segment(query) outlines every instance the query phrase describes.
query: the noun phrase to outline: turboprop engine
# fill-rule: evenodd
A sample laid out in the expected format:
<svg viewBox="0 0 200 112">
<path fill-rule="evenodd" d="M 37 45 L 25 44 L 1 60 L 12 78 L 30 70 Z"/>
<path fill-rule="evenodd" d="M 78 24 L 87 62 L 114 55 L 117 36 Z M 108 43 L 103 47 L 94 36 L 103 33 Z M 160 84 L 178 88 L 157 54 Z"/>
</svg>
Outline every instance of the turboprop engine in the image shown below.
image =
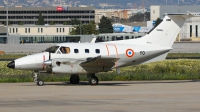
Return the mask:
<svg viewBox="0 0 200 112">
<path fill-rule="evenodd" d="M 68 73 L 73 74 L 82 73 L 86 73 L 84 69 L 79 65 L 81 62 L 77 60 L 71 59 L 57 58 L 59 59 L 55 59 L 49 60 L 44 62 L 44 66 L 45 65 L 49 66 L 48 65 L 52 66 L 52 72 L 55 73 Z"/>
</svg>

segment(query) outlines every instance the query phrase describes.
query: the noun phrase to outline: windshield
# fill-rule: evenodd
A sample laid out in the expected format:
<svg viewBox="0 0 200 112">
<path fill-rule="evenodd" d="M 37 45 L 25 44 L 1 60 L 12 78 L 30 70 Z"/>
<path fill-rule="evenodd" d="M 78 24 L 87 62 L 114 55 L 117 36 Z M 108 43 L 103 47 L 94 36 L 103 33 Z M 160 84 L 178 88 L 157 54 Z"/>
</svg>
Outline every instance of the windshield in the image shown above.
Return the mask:
<svg viewBox="0 0 200 112">
<path fill-rule="evenodd" d="M 46 52 L 55 53 L 59 47 L 60 46 L 53 46 L 49 48 L 48 48 L 45 50 Z"/>
</svg>

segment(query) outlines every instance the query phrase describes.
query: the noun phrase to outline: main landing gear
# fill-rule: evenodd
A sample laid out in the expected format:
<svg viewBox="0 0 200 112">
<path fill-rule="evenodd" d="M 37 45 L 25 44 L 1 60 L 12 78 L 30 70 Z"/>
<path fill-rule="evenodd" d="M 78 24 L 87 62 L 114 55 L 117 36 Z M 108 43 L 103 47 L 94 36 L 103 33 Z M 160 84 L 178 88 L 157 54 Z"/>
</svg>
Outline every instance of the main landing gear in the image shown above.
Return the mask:
<svg viewBox="0 0 200 112">
<path fill-rule="evenodd" d="M 35 82 L 36 82 L 38 86 L 40 86 L 44 85 L 44 81 L 43 81 L 39 79 L 38 79 L 37 75 L 38 77 L 39 73 L 38 71 L 34 71 L 34 77 L 33 75 L 34 81 Z"/>
<path fill-rule="evenodd" d="M 79 75 L 76 75 L 74 74 L 70 76 L 70 83 L 73 84 L 78 84 L 80 80 L 79 77 Z"/>
<path fill-rule="evenodd" d="M 99 80 L 98 79 L 95 75 L 96 74 L 88 74 L 87 76 L 89 84 L 92 85 L 98 85 Z M 73 84 L 78 84 L 80 80 L 78 75 L 72 74 L 74 75 L 71 75 L 70 79 L 70 83 Z"/>
<path fill-rule="evenodd" d="M 95 75 L 96 74 L 89 74 L 87 75 L 89 84 L 94 85 L 98 85 L 99 80 L 98 79 Z"/>
</svg>

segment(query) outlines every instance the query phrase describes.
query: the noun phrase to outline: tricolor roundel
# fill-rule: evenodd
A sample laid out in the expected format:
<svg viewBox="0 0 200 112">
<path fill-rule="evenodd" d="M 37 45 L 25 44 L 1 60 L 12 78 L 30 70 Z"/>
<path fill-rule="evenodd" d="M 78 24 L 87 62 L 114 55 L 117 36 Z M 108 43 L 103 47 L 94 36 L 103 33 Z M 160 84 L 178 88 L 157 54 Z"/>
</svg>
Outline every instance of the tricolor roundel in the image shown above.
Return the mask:
<svg viewBox="0 0 200 112">
<path fill-rule="evenodd" d="M 131 49 L 127 49 L 126 52 L 126 56 L 130 58 L 134 56 L 134 51 Z"/>
</svg>

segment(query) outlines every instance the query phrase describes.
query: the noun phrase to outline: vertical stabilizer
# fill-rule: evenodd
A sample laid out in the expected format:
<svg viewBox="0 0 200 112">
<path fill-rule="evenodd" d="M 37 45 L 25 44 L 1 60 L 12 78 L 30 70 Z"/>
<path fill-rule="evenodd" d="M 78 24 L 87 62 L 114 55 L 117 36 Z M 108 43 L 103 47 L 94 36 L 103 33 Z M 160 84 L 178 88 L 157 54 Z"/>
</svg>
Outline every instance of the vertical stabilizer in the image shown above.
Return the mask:
<svg viewBox="0 0 200 112">
<path fill-rule="evenodd" d="M 180 30 L 184 23 L 187 18 L 192 17 L 192 15 L 190 14 L 166 14 L 162 22 L 151 32 L 144 37 L 145 39 L 146 37 L 148 41 L 146 42 L 153 44 L 162 46 L 171 47 L 175 40 L 177 36 L 180 31 Z"/>
</svg>

